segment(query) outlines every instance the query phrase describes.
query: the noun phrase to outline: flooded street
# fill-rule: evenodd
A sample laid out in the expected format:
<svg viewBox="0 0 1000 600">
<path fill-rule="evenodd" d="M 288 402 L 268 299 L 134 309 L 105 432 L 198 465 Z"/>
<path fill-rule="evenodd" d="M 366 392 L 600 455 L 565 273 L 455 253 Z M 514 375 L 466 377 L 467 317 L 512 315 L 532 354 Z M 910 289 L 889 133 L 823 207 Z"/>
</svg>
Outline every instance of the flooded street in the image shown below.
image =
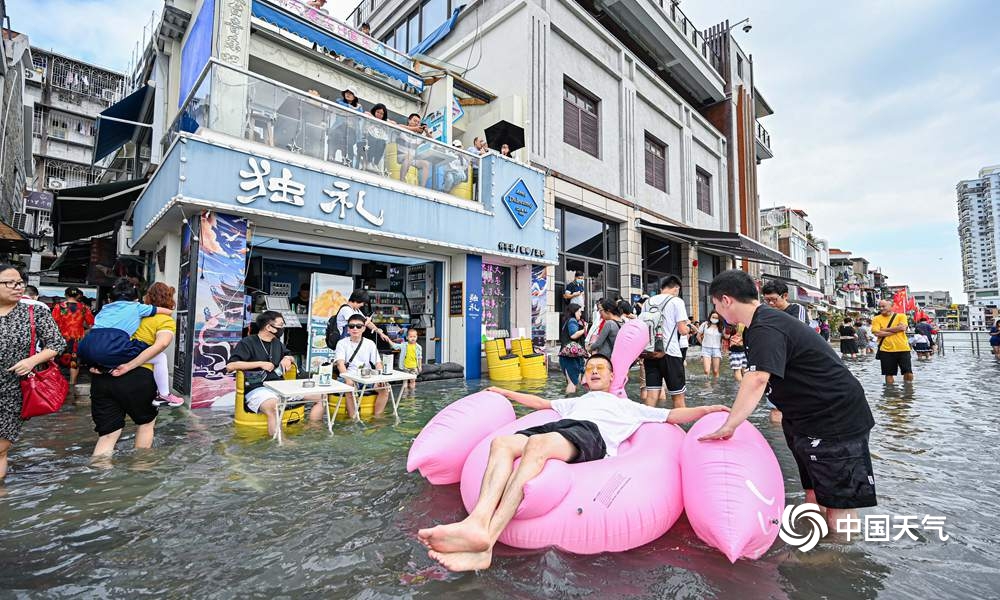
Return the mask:
<svg viewBox="0 0 1000 600">
<path fill-rule="evenodd" d="M 11 456 L 12 471 L 0 493 L 0 597 L 127 597 L 526 598 L 980 598 L 1000 596 L 1000 553 L 996 523 L 1000 451 L 995 441 L 1000 422 L 995 408 L 1000 364 L 990 357 L 953 353 L 927 363 L 915 361 L 916 383 L 884 386 L 872 358 L 848 362 L 863 383 L 877 423 L 870 438 L 880 503 L 870 514 L 946 516 L 946 543 L 924 533 L 919 540 L 818 547 L 805 555 L 778 541 L 763 559 L 732 564 L 697 539 L 683 517 L 664 537 L 629 553 L 574 556 L 558 551 L 524 552 L 500 548 L 492 570 L 479 574 L 452 575 L 438 568 L 415 540 L 416 528 L 464 516 L 456 486 L 434 487 L 404 469 L 408 447 L 424 423 L 449 402 L 490 384 L 486 382 L 427 382 L 401 404 L 402 424 L 394 426 L 391 418 L 364 426 L 338 424 L 331 438 L 324 428 L 292 428 L 287 445 L 238 435 L 227 412 L 162 410 L 154 450 L 137 453 L 130 449 L 132 428 L 111 468 L 89 464 L 94 438 L 88 407 L 66 407 L 59 415 L 30 422 Z M 787 503 L 803 502 L 793 463 L 779 426 L 770 425 L 763 405 L 751 419 L 773 445 L 786 479 Z M 731 403 L 737 386 L 730 376 L 712 382 L 689 360 L 689 404 Z M 563 383 L 553 376 L 543 389 L 524 388 L 556 398 Z"/>
</svg>

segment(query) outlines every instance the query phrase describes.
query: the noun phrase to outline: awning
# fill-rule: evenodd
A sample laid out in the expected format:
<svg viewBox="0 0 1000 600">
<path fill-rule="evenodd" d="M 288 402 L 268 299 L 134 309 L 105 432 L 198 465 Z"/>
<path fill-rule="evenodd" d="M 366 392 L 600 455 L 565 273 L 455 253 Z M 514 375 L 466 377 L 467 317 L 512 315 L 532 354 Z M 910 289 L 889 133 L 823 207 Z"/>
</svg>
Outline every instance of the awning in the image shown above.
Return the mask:
<svg viewBox="0 0 1000 600">
<path fill-rule="evenodd" d="M 57 192 L 52 219 L 55 230 L 55 244 L 62 244 L 107 233 L 114 231 L 123 220 L 131 204 L 135 201 L 146 186 L 147 178 L 65 189 Z"/>
<path fill-rule="evenodd" d="M 49 267 L 49 270 L 59 270 L 64 268 L 69 265 L 77 266 L 84 275 L 77 278 L 81 281 L 85 280 L 86 266 L 90 260 L 90 241 L 79 241 L 69 244 Z"/>
<path fill-rule="evenodd" d="M 464 7 L 464 4 L 454 9 L 450 18 L 427 36 L 424 40 L 410 49 L 408 54 L 412 56 L 424 53 L 449 34 L 454 27 L 459 14 Z"/>
<path fill-rule="evenodd" d="M 672 225 L 664 225 L 640 220 L 639 228 L 657 232 L 671 239 L 684 243 L 697 244 L 700 249 L 715 251 L 742 258 L 753 262 L 765 264 L 773 264 L 797 269 L 812 270 L 812 268 L 797 262 L 781 253 L 739 233 L 701 229 Z"/>
<path fill-rule="evenodd" d="M 151 85 L 145 85 L 136 91 L 100 113 L 97 118 L 97 129 L 92 162 L 97 162 L 118 149 L 135 137 L 138 128 L 150 124 L 152 114 L 148 120 L 143 120 L 144 110 L 148 105 L 153 89 Z"/>
<path fill-rule="evenodd" d="M 798 287 L 798 291 L 801 296 L 805 296 L 814 300 L 824 300 L 824 295 L 820 292 L 805 288 L 801 283 Z"/>
<path fill-rule="evenodd" d="M 385 76 L 415 88 L 419 92 L 423 91 L 423 81 L 416 73 L 403 68 L 393 61 L 373 55 L 353 44 L 307 23 L 292 15 L 260 1 L 253 1 L 252 6 L 252 16 L 318 45 L 328 50 L 353 61 L 356 65 L 369 68 Z"/>
<path fill-rule="evenodd" d="M 0 253 L 23 253 L 27 254 L 32 252 L 29 241 L 15 229 L 2 221 L 0 221 Z"/>
</svg>

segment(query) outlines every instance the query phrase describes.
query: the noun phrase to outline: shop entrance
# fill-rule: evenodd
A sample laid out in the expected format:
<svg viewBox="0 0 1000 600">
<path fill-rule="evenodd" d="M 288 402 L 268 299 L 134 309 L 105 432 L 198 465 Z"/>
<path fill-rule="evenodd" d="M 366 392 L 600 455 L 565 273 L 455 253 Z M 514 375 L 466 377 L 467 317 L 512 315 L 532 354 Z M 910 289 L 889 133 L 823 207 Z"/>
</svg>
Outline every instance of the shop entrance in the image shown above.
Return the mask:
<svg viewBox="0 0 1000 600">
<path fill-rule="evenodd" d="M 353 290 L 361 289 L 368 293 L 368 303 L 360 309 L 393 339 L 403 339 L 409 329 L 416 329 L 425 361 L 441 362 L 446 350 L 442 336 L 441 305 L 441 287 L 447 263 L 446 259 L 371 251 L 353 243 L 351 249 L 323 244 L 262 237 L 259 232 L 249 253 L 246 288 L 249 305 L 248 325 L 257 314 L 269 308 L 286 312 L 285 345 L 293 352 L 300 369 L 314 371 L 331 356 L 332 350 L 326 346 L 325 331 L 327 321 L 350 296 Z M 392 354 L 391 346 L 379 337 L 373 336 L 381 354 Z"/>
</svg>

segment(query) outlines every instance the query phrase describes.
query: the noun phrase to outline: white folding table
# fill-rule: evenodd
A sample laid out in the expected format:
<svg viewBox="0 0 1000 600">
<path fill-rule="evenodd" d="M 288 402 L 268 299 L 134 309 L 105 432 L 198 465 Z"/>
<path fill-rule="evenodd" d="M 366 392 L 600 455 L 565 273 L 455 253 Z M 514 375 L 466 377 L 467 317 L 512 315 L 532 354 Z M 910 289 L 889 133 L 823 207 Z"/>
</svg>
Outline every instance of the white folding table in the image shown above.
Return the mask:
<svg viewBox="0 0 1000 600">
<path fill-rule="evenodd" d="M 384 384 L 388 387 L 393 408 L 393 413 L 396 419 L 397 425 L 400 421 L 398 411 L 398 406 L 400 399 L 395 393 L 391 384 L 397 383 L 401 383 L 405 386 L 406 382 L 411 381 L 416 379 L 416 375 L 403 371 L 396 370 L 386 375 L 380 374 L 375 374 L 365 377 L 357 373 L 348 374 L 346 377 L 355 382 L 355 386 L 359 389 L 355 395 L 355 405 L 356 409 L 355 416 L 357 420 L 361 421 L 360 414 L 360 406 L 361 398 L 368 392 L 374 390 L 379 384 Z"/>
<path fill-rule="evenodd" d="M 274 381 L 266 381 L 263 386 L 276 393 L 278 397 L 277 411 L 278 425 L 274 438 L 281 444 L 282 419 L 285 409 L 290 405 L 307 404 L 313 402 L 323 403 L 326 414 L 328 431 L 333 434 L 333 419 L 330 414 L 329 396 L 334 395 L 338 396 L 337 408 L 338 412 L 345 395 L 354 392 L 354 387 L 339 381 L 333 381 L 327 385 L 317 385 L 310 387 L 305 387 L 303 383 L 310 380 L 278 380 Z M 303 399 L 302 396 L 320 395 L 320 399 Z"/>
</svg>

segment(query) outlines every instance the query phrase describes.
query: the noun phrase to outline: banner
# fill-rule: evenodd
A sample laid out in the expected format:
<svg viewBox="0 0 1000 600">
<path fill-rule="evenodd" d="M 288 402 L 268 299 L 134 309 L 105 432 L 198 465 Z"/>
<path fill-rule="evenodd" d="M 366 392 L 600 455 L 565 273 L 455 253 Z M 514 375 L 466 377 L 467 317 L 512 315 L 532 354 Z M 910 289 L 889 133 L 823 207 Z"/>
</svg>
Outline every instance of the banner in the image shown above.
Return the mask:
<svg viewBox="0 0 1000 600">
<path fill-rule="evenodd" d="M 545 318 L 547 303 L 547 287 L 548 283 L 547 272 L 547 267 L 539 265 L 533 265 L 531 283 L 531 334 L 532 342 L 535 347 L 544 347 L 546 330 L 545 323 Z"/>
<path fill-rule="evenodd" d="M 309 313 L 307 321 L 304 325 L 307 329 L 307 355 L 306 364 L 309 371 L 313 373 L 317 372 L 322 363 L 333 360 L 334 348 L 328 348 L 326 343 L 325 336 L 327 324 L 330 318 L 336 315 L 341 306 L 346 303 L 353 290 L 353 281 L 352 277 L 314 273 L 311 279 Z"/>
<path fill-rule="evenodd" d="M 192 316 L 194 323 L 191 380 L 192 409 L 229 405 L 230 398 L 234 399 L 235 379 L 224 371 L 234 345 L 242 339 L 244 326 L 247 237 L 248 221 L 244 218 L 207 211 L 201 218 L 197 259 L 197 285 Z"/>
</svg>

